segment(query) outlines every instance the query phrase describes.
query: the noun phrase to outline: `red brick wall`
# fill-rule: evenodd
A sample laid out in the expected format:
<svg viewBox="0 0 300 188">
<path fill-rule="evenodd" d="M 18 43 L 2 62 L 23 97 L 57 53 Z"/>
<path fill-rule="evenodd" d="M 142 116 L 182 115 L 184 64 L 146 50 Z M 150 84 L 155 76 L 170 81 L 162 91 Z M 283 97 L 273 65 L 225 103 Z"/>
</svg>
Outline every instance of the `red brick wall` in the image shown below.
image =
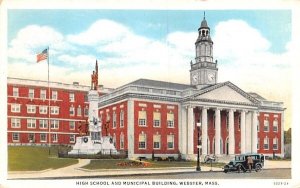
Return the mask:
<svg viewBox="0 0 300 188">
<path fill-rule="evenodd" d="M 106 107 L 104 108 L 99 109 L 99 117 L 101 118 L 102 124 L 102 135 L 104 136 L 108 135 L 113 136 L 115 133 L 116 137 L 116 149 L 119 150 L 120 150 L 120 136 L 122 132 L 124 135 L 124 149 L 122 150 L 127 150 L 128 148 L 127 129 L 127 119 L 128 115 L 127 110 L 127 101 L 123 101 L 125 102 L 120 102 Z M 122 109 L 124 113 L 124 127 L 120 127 L 120 113 Z M 116 113 L 116 128 L 113 128 L 113 111 L 117 112 Z M 110 117 L 110 121 L 107 121 L 107 114 L 106 110 L 110 110 L 109 111 L 108 113 Z M 109 125 L 106 132 L 106 126 L 105 124 Z M 115 110 L 112 109 L 116 108 L 115 109 Z M 123 106 L 122 108 L 120 107 Z"/>
<path fill-rule="evenodd" d="M 134 137 L 134 152 L 137 154 L 152 154 L 153 148 L 153 135 L 157 133 L 161 135 L 161 145 L 160 149 L 155 149 L 154 152 L 156 153 L 177 154 L 178 152 L 178 105 L 162 103 L 147 102 L 141 101 L 134 101 L 134 130 L 135 128 Z M 147 113 L 147 127 L 142 127 L 138 125 L 138 112 L 142 110 L 143 107 Z M 146 149 L 139 149 L 138 146 L 139 138 L 139 134 L 143 131 L 147 136 Z M 157 109 L 161 114 L 161 127 L 153 127 L 153 114 Z M 167 113 L 171 111 L 174 113 L 174 128 L 167 128 Z M 171 132 L 174 136 L 174 149 L 167 149 L 167 137 Z M 139 106 L 139 102 L 147 105 L 147 107 L 144 107 Z M 154 104 L 157 105 L 161 105 L 161 108 L 154 108 Z M 167 109 L 167 106 L 173 106 L 175 109 Z"/>
<path fill-rule="evenodd" d="M 276 153 L 274 154 L 280 154 L 281 152 L 281 125 L 281 114 L 279 113 L 269 113 L 261 112 L 258 119 L 259 121 L 259 129 L 258 136 L 260 139 L 259 147 L 260 145 L 260 147 L 258 151 L 260 153 L 273 154 L 273 151 Z M 268 132 L 264 132 L 264 122 L 265 114 L 268 114 L 269 116 L 269 130 Z M 273 125 L 274 115 L 278 115 L 278 131 L 276 132 L 273 131 Z M 269 149 L 267 149 L 267 150 L 263 148 L 264 142 L 264 138 L 267 136 L 269 139 Z M 274 138 L 277 137 L 278 139 L 278 149 L 276 150 L 273 150 L 273 142 L 273 138 Z"/>
<path fill-rule="evenodd" d="M 8 114 L 8 143 L 12 143 L 12 133 L 9 131 L 15 131 L 20 132 L 20 143 L 28 143 L 28 133 L 21 133 L 21 131 L 26 131 L 35 134 L 35 143 L 37 144 L 41 143 L 39 132 L 48 132 L 48 129 L 40 129 L 38 120 L 41 118 L 47 119 L 49 114 L 40 114 L 38 106 L 42 105 L 48 107 L 48 100 L 44 100 L 40 99 L 40 92 L 42 89 L 46 90 L 46 99 L 49 99 L 48 92 L 48 88 L 44 87 L 21 85 L 14 85 L 8 84 L 7 88 L 8 94 L 7 104 Z M 79 124 L 78 120 L 79 121 L 86 121 L 88 117 L 84 115 L 84 108 L 89 105 L 85 100 L 85 96 L 88 93 L 84 91 L 69 90 L 54 88 L 50 88 L 50 98 L 53 91 L 57 91 L 58 100 L 51 100 L 50 105 L 59 107 L 59 114 L 57 115 L 51 114 L 50 117 L 59 120 L 59 129 L 51 129 L 51 132 L 58 132 L 58 140 L 57 144 L 70 144 L 69 139 L 69 133 L 73 133 L 75 134 L 79 132 L 78 128 Z M 20 128 L 11 128 L 11 118 L 15 118 L 20 118 L 21 124 Z M 11 112 L 11 103 L 21 104 L 21 111 L 18 113 Z M 27 119 L 31 117 L 36 120 L 36 128 L 27 128 Z M 32 114 L 27 112 L 27 105 L 36 105 L 36 112 Z M 19 88 L 19 97 L 13 97 L 13 87 Z M 69 121 L 75 120 L 75 130 L 70 130 L 69 125 Z M 69 93 L 73 92 L 75 96 L 75 101 L 70 103 L 69 99 Z M 28 98 L 29 89 L 34 89 L 34 98 L 32 99 Z M 75 115 L 73 116 L 70 115 L 69 109 L 72 104 L 75 108 Z M 77 108 L 81 105 L 81 116 L 77 116 Z M 48 143 L 48 137 L 47 140 Z"/>
</svg>

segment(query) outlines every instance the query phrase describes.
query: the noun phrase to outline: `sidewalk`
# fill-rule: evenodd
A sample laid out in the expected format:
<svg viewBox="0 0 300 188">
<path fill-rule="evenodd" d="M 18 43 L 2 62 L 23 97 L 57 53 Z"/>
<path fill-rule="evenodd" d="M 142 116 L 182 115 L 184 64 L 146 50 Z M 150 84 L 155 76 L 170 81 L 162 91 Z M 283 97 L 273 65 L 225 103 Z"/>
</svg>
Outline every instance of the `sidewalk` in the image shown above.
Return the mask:
<svg viewBox="0 0 300 188">
<path fill-rule="evenodd" d="M 121 176 L 131 175 L 154 174 L 162 174 L 183 173 L 187 173 L 196 172 L 195 167 L 183 167 L 161 168 L 145 168 L 123 169 L 109 169 L 89 170 L 80 168 L 90 163 L 90 159 L 79 159 L 79 163 L 66 167 L 54 170 L 50 169 L 42 171 L 26 172 L 8 172 L 8 179 L 33 179 L 54 178 L 52 179 L 59 178 L 80 178 L 87 177 L 85 178 L 92 177 L 108 177 Z M 264 169 L 285 168 L 291 168 L 291 161 L 265 161 L 265 165 Z M 211 171 L 218 172 L 222 172 L 224 169 L 213 167 Z M 201 166 L 201 171 L 210 171 L 211 167 Z"/>
</svg>

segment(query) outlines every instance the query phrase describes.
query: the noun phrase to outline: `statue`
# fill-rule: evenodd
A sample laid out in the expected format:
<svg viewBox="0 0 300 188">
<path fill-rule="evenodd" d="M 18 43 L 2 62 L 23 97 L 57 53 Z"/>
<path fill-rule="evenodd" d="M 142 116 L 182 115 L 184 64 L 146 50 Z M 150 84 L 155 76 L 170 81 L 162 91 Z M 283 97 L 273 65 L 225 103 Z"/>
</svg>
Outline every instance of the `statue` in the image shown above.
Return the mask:
<svg viewBox="0 0 300 188">
<path fill-rule="evenodd" d="M 98 64 L 96 59 L 96 61 L 95 70 L 93 72 L 91 76 L 91 90 L 97 90 L 98 88 Z"/>
</svg>

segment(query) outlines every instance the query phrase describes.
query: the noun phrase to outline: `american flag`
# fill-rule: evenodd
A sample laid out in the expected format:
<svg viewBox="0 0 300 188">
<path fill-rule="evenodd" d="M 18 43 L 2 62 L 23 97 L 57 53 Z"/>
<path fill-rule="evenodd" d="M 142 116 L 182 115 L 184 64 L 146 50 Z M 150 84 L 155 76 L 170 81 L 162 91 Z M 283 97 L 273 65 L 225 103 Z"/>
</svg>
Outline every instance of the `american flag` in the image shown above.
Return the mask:
<svg viewBox="0 0 300 188">
<path fill-rule="evenodd" d="M 37 54 L 37 63 L 39 63 L 39 62 L 48 58 L 48 49 L 43 50 L 40 54 Z"/>
</svg>

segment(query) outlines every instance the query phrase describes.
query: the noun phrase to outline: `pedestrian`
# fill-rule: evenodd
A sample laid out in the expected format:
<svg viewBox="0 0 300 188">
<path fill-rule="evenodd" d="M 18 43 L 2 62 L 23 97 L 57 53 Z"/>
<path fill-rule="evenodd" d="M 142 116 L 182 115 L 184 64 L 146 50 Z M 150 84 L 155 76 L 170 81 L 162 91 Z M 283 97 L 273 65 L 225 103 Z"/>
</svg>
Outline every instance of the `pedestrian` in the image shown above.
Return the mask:
<svg viewBox="0 0 300 188">
<path fill-rule="evenodd" d="M 251 156 L 248 156 L 247 159 L 248 168 L 251 173 L 252 170 L 253 160 Z"/>
</svg>

